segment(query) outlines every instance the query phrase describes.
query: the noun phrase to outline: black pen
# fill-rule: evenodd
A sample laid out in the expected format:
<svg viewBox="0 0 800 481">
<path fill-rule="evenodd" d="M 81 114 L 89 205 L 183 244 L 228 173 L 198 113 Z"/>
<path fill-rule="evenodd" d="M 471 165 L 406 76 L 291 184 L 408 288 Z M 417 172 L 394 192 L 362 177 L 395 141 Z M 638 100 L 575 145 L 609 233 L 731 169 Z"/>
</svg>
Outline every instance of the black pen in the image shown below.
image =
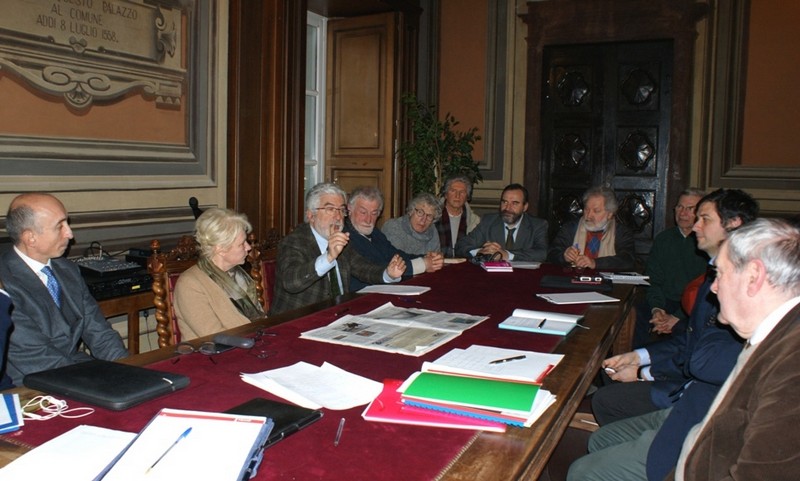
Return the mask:
<svg viewBox="0 0 800 481">
<path fill-rule="evenodd" d="M 519 355 L 517 356 L 516 356 L 490 361 L 489 364 L 499 364 L 512 361 L 525 359 L 527 357 L 524 355 Z"/>
<path fill-rule="evenodd" d="M 538 323 L 538 328 L 542 328 L 547 320 L 546 317 L 544 320 L 543 318 L 539 324 Z"/>
</svg>

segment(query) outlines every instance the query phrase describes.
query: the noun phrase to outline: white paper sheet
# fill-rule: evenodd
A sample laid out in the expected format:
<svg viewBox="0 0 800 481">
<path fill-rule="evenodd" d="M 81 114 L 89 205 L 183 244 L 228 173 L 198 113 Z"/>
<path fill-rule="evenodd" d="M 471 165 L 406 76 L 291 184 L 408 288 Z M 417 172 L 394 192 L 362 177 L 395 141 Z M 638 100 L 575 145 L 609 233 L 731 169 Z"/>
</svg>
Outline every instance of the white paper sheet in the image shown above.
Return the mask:
<svg viewBox="0 0 800 481">
<path fill-rule="evenodd" d="M 241 378 L 246 382 L 303 407 L 311 409 L 319 409 L 323 407 L 333 410 L 344 410 L 369 403 L 382 391 L 383 384 L 346 371 L 326 362 L 320 367 L 303 362 L 299 362 L 293 365 L 282 368 L 250 374 L 242 373 Z"/>
<path fill-rule="evenodd" d="M 0 479 L 8 481 L 28 481 L 34 479 L 41 479 L 65 481 L 85 481 L 93 479 L 129 444 L 137 434 L 87 425 L 80 425 L 30 451 L 0 470 Z"/>
</svg>

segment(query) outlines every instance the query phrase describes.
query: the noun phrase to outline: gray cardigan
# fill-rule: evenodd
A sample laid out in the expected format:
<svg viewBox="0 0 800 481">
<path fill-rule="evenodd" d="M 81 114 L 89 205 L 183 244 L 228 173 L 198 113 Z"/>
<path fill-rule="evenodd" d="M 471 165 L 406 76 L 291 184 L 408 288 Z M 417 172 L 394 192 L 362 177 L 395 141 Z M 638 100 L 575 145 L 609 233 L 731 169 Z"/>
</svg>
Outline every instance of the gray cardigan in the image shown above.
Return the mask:
<svg viewBox="0 0 800 481">
<path fill-rule="evenodd" d="M 425 232 L 419 233 L 412 229 L 408 215 L 388 220 L 381 228 L 381 230 L 394 247 L 411 255 L 424 255 L 432 251 L 436 252 L 440 251 L 440 243 L 437 230 L 432 223 Z"/>
</svg>

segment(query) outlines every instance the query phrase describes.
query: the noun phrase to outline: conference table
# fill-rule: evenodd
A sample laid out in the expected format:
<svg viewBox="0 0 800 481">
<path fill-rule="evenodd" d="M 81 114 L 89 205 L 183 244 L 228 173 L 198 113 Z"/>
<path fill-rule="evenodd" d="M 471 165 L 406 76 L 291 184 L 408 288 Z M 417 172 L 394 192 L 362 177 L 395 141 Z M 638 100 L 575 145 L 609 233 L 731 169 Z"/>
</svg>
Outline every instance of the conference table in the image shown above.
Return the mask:
<svg viewBox="0 0 800 481">
<path fill-rule="evenodd" d="M 78 419 L 57 418 L 42 422 L 29 422 L 17 432 L 0 436 L 0 464 L 82 423 L 137 433 L 163 407 L 221 412 L 256 397 L 279 399 L 239 379 L 241 372 L 260 372 L 304 361 L 318 366 L 325 362 L 380 382 L 386 379 L 406 379 L 426 361 L 432 361 L 454 348 L 465 348 L 475 344 L 565 354 L 563 360 L 547 376 L 542 385 L 556 396 L 556 402 L 529 428 L 509 427 L 505 433 L 498 433 L 369 422 L 361 417 L 363 406 L 343 411 L 326 410 L 322 420 L 268 448 L 255 480 L 423 480 L 537 480 L 599 369 L 600 362 L 611 352 L 628 348 L 636 289 L 630 285 L 615 285 L 609 294 L 620 302 L 601 304 L 552 305 L 534 295 L 538 293 L 560 291 L 539 287 L 542 275 L 575 276 L 572 268 L 544 264 L 538 269 L 516 269 L 512 272 L 486 272 L 479 266 L 468 262 L 447 265 L 438 272 L 419 275 L 404 283 L 432 288 L 422 295 L 403 297 L 383 294 L 349 295 L 260 320 L 228 331 L 231 335 L 256 336 L 267 346 L 260 357 L 247 350 L 238 349 L 215 355 L 177 354 L 172 346 L 126 358 L 123 362 L 186 375 L 191 379 L 189 387 L 121 412 L 97 408 L 91 416 Z M 303 339 L 300 333 L 329 324 L 344 314 L 363 314 L 388 302 L 397 306 L 487 316 L 486 320 L 429 353 L 417 357 Z M 507 330 L 496 327 L 517 308 L 583 314 L 582 324 L 564 337 Z M 338 447 L 333 442 L 342 419 L 346 420 Z M 23 398 L 32 395 L 28 389 L 16 388 Z M 72 400 L 70 406 L 86 406 Z M 207 339 L 192 340 L 196 346 Z"/>
</svg>

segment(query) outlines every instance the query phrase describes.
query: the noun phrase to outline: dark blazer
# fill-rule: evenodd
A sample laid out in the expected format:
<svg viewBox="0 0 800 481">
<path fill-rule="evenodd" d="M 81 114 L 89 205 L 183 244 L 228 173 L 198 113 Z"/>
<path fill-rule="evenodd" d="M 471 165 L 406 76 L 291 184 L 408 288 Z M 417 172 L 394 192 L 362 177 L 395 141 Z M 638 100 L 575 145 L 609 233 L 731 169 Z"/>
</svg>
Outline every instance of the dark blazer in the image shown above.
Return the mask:
<svg viewBox="0 0 800 481">
<path fill-rule="evenodd" d="M 800 332 L 800 304 L 787 314 L 758 346 L 735 380 L 714 414 L 701 432 L 686 460 L 685 479 L 710 481 L 736 479 L 749 480 L 796 480 L 800 471 L 797 438 L 797 421 L 800 417 Z"/>
<path fill-rule="evenodd" d="M 633 232 L 620 222 L 615 220 L 615 255 L 602 257 L 595 260 L 597 270 L 607 269 L 622 270 L 630 270 L 635 268 L 635 245 Z M 547 261 L 562 265 L 569 264 L 564 258 L 564 253 L 568 247 L 572 246 L 579 223 L 579 218 L 562 226 L 553 242 L 547 255 Z"/>
<path fill-rule="evenodd" d="M 11 299 L 6 295 L 0 292 L 0 390 L 6 389 L 13 386 L 10 378 L 6 373 L 6 355 L 8 336 L 10 332 L 11 324 L 10 309 L 11 311 Z"/>
<path fill-rule="evenodd" d="M 280 242 L 278 250 L 275 291 L 269 314 L 274 315 L 285 311 L 302 307 L 331 297 L 330 283 L 327 275 L 319 277 L 315 269 L 315 260 L 322 254 L 309 224 L 305 223 L 300 225 Z M 348 245 L 344 249 L 336 260 L 343 285 L 343 292 L 350 292 L 350 277 L 355 276 L 369 284 L 383 283 L 383 272 L 387 266 L 375 264 L 366 259 Z"/>
<path fill-rule="evenodd" d="M 108 323 L 82 277 L 76 264 L 64 258 L 52 259 L 51 266 L 61 286 L 62 298 L 62 309 L 57 307 L 43 283 L 13 250 L 3 254 L 0 264 L 0 277 L 14 305 L 12 312 L 13 329 L 9 338 L 7 371 L 15 384 L 20 385 L 25 374 L 89 360 L 93 357 L 79 349 L 82 340 L 95 359 L 115 360 L 128 355 L 120 336 Z"/>
<path fill-rule="evenodd" d="M 547 221 L 532 216 L 527 213 L 523 213 L 513 247 L 510 252 L 514 254 L 514 260 L 523 261 L 544 261 L 547 254 L 547 233 L 548 225 Z M 483 216 L 478 226 L 467 235 L 459 239 L 455 249 L 457 257 L 469 257 L 472 250 L 480 248 L 485 242 L 490 241 L 504 245 L 507 234 L 503 220 L 499 213 L 494 213 Z"/>
<path fill-rule="evenodd" d="M 406 264 L 406 270 L 402 278 L 407 279 L 413 277 L 411 262 L 412 259 L 420 256 L 412 256 L 394 247 L 382 232 L 375 226 L 369 239 L 359 233 L 348 219 L 345 223 L 344 231 L 350 234 L 349 247 L 354 248 L 357 252 L 370 261 L 374 263 L 386 266 L 396 254 L 401 256 Z M 371 284 L 367 284 L 356 277 L 351 275 L 350 280 L 350 290 L 357 291 Z"/>
<path fill-rule="evenodd" d="M 715 326 L 715 318 L 719 308 L 716 296 L 710 290 L 712 279 L 706 279 L 698 290 L 698 294 L 693 308 L 687 323 L 687 328 L 685 332 L 651 344 L 645 347 L 649 354 L 651 359 L 650 373 L 654 379 L 651 391 L 652 399 L 655 405 L 661 407 L 668 407 L 672 402 L 668 395 L 672 391 L 678 388 L 691 378 L 685 368 L 694 347 L 706 328 Z"/>
</svg>

